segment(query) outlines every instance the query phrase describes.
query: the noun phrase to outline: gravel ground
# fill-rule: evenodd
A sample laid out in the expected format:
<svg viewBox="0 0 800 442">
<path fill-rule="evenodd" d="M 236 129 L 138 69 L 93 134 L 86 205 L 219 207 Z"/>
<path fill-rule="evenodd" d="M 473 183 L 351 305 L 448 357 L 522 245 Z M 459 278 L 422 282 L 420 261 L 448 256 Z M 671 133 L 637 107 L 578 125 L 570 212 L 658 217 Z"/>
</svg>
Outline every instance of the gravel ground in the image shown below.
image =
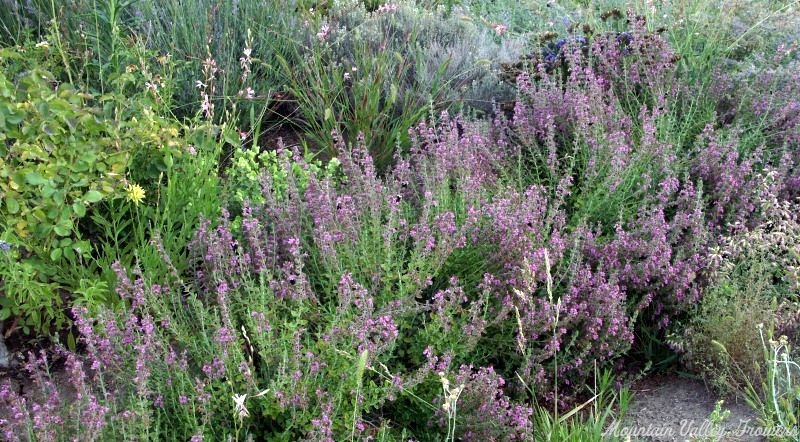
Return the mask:
<svg viewBox="0 0 800 442">
<path fill-rule="evenodd" d="M 714 409 L 717 398 L 709 392 L 701 381 L 679 377 L 674 375 L 661 375 L 647 378 L 633 385 L 632 390 L 635 394 L 627 416 L 612 429 L 624 441 L 629 435 L 631 441 L 663 442 L 686 441 L 718 441 L 747 442 L 766 441 L 765 433 L 758 424 L 756 414 L 741 400 L 737 403 L 731 400 L 725 401 L 722 409 L 730 410 L 730 414 L 719 429 L 714 428 L 708 418 Z"/>
</svg>

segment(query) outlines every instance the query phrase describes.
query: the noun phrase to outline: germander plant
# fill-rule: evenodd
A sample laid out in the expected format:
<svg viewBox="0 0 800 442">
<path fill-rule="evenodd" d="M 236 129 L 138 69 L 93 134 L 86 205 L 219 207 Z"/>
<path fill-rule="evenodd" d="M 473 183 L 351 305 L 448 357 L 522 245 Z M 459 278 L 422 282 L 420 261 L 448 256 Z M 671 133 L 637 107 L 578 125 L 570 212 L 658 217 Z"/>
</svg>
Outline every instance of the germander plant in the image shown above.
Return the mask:
<svg viewBox="0 0 800 442">
<path fill-rule="evenodd" d="M 538 423 L 564 424 L 558 407 L 583 398 L 585 379 L 594 366 L 609 367 L 635 344 L 641 324 L 662 331 L 697 300 L 708 275 L 709 248 L 733 221 L 752 222 L 754 185 L 761 159 L 751 155 L 752 142 L 741 143 L 740 131 L 708 125 L 698 138 L 694 129 L 678 133 L 675 78 L 668 45 L 640 29 L 615 55 L 613 45 L 585 50 L 577 40 L 561 46 L 561 71 L 538 70 L 523 78 L 515 114 L 491 127 L 443 115 L 416 126 L 408 135 L 410 149 L 380 173 L 364 137 L 331 133 L 341 162 L 334 177 L 320 171 L 298 151 L 281 150 L 266 161 L 270 170 L 257 176 L 254 148 L 228 171 L 242 179 L 241 213 L 228 214 L 214 197 L 216 145 L 242 146 L 234 125 L 214 126 L 215 86 L 201 78 L 201 116 L 182 129 L 194 145 L 171 166 L 144 155 L 133 173 L 153 179 L 125 205 L 154 228 L 135 227 L 138 265 L 125 269 L 134 260 L 126 251 L 113 269 L 121 302 L 114 310 L 74 308 L 83 358 L 61 351 L 78 398 L 67 402 L 46 374 L 50 365 L 40 356 L 29 357 L 28 370 L 48 397 L 30 408 L 14 388 L 0 388 L 0 401 L 14 412 L 0 424 L 8 439 L 102 439 L 129 438 L 335 440 L 373 437 L 378 440 L 477 440 L 538 437 L 531 422 L 536 401 L 555 406 L 555 419 L 538 416 Z M 224 213 L 200 223 L 187 250 L 180 242 L 201 208 Z M 140 249 L 141 239 L 163 227 L 165 236 Z M 89 280 L 78 288 L 87 297 L 102 285 Z M 148 77 L 148 100 L 165 89 Z M 135 90 L 137 70 L 125 79 L 125 91 Z M 211 183 L 190 188 L 194 171 Z M 209 55 L 203 66 L 210 72 L 219 67 Z M 108 236 L 130 220 L 121 215 Z M 595 414 L 593 434 L 602 429 L 601 419 Z M 783 170 L 793 170 L 789 156 Z"/>
</svg>

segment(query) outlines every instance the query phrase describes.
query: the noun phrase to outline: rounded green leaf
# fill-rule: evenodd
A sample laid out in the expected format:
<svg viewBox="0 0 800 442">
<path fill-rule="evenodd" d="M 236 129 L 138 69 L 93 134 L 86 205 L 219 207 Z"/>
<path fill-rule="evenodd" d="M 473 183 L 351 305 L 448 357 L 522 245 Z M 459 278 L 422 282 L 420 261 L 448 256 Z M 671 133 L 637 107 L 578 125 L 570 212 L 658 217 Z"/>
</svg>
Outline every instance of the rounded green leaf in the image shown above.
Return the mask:
<svg viewBox="0 0 800 442">
<path fill-rule="evenodd" d="M 58 224 L 54 226 L 54 230 L 57 235 L 62 236 L 70 236 L 72 232 L 73 224 L 70 219 L 61 219 Z"/>
<path fill-rule="evenodd" d="M 50 198 L 55 193 L 57 189 L 51 185 L 49 184 L 48 184 L 43 187 L 42 191 L 42 195 L 46 198 Z"/>
<path fill-rule="evenodd" d="M 80 218 L 85 216 L 86 212 L 86 208 L 81 201 L 77 201 L 72 204 L 72 209 L 76 216 Z"/>
<path fill-rule="evenodd" d="M 91 203 L 95 203 L 101 200 L 103 197 L 102 193 L 96 190 L 90 190 L 84 195 L 84 199 L 89 202 Z"/>
<path fill-rule="evenodd" d="M 33 171 L 25 174 L 25 180 L 28 184 L 33 185 L 41 185 L 47 183 L 47 181 L 40 173 Z"/>
<path fill-rule="evenodd" d="M 67 229 L 60 225 L 57 225 L 53 227 L 53 229 L 57 235 L 62 236 L 67 236 L 71 233 L 69 229 Z"/>
<path fill-rule="evenodd" d="M 6 205 L 9 213 L 12 214 L 16 214 L 19 210 L 19 204 L 16 199 L 12 197 L 8 197 L 7 199 L 6 197 Z"/>
<path fill-rule="evenodd" d="M 63 249 L 59 248 L 55 248 L 50 252 L 50 257 L 52 261 L 57 261 L 61 258 L 63 251 Z"/>
</svg>

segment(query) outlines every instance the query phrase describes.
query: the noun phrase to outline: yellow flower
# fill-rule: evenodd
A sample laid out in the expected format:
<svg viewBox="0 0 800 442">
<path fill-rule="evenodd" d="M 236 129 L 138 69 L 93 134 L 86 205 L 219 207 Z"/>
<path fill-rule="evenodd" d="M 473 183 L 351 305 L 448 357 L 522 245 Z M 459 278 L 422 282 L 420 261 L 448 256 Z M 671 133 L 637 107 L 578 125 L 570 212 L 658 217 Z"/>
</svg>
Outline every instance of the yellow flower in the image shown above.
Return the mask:
<svg viewBox="0 0 800 442">
<path fill-rule="evenodd" d="M 137 205 L 145 198 L 145 191 L 140 185 L 136 184 L 128 184 L 126 189 L 127 195 L 127 199 Z"/>
</svg>

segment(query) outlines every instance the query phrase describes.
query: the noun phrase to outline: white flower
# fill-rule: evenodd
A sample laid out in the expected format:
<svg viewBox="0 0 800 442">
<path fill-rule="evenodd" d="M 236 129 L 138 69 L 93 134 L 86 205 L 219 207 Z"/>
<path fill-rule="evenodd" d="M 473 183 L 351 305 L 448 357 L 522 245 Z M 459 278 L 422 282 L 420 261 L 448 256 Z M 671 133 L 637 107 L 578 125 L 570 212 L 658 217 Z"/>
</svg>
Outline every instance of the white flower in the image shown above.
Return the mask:
<svg viewBox="0 0 800 442">
<path fill-rule="evenodd" d="M 459 397 L 465 386 L 462 384 L 457 387 L 453 389 L 450 388 L 450 383 L 443 372 L 440 372 L 439 374 L 443 389 L 444 395 L 444 401 L 442 408 L 447 414 L 452 416 L 454 410 Z"/>
<path fill-rule="evenodd" d="M 398 5 L 395 3 L 391 3 L 380 6 L 379 9 L 378 7 L 377 13 L 385 13 L 396 12 L 398 9 Z"/>
<path fill-rule="evenodd" d="M 245 403 L 247 396 L 246 394 L 239 395 L 234 393 L 233 399 L 235 406 L 234 412 L 236 416 L 240 421 L 249 416 L 250 415 L 245 405 Z"/>
<path fill-rule="evenodd" d="M 198 89 L 202 89 L 208 87 L 202 81 L 198 80 L 197 79 L 195 85 Z"/>
<path fill-rule="evenodd" d="M 201 109 L 206 118 L 211 119 L 211 118 L 213 114 L 213 108 L 214 108 L 213 104 L 211 104 L 208 94 L 203 93 L 202 96 L 203 100 L 201 105 Z"/>
<path fill-rule="evenodd" d="M 234 415 L 241 421 L 245 418 L 249 417 L 250 415 L 249 411 L 246 407 L 245 403 L 247 398 L 247 394 L 234 394 L 232 398 L 234 402 Z M 263 396 L 269 392 L 269 389 L 266 389 L 251 397 L 255 398 Z"/>
</svg>

